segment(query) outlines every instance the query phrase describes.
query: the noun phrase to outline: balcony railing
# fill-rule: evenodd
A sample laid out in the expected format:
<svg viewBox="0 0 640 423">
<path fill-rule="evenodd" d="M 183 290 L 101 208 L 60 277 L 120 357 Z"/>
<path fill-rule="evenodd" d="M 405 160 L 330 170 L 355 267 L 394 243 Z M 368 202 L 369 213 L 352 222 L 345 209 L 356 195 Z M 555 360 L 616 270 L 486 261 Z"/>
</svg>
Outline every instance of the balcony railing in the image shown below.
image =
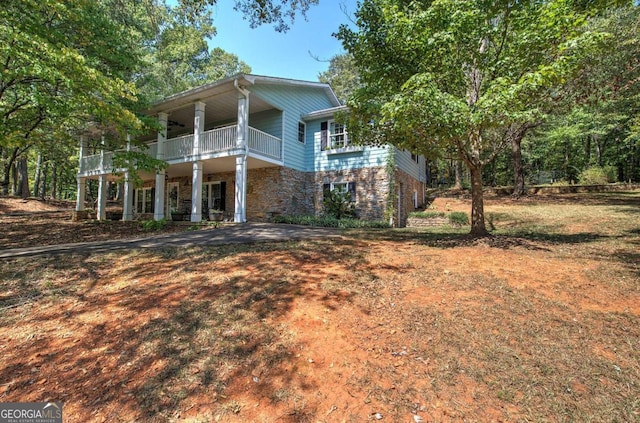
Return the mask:
<svg viewBox="0 0 640 423">
<path fill-rule="evenodd" d="M 194 155 L 194 137 L 192 133 L 167 140 L 164 145 L 164 160 L 170 162 L 175 160 L 190 161 L 196 161 L 204 154 L 213 154 L 232 150 L 237 147 L 237 125 L 232 125 L 204 132 L 200 138 L 199 153 Z M 249 126 L 248 143 L 249 151 L 272 159 L 281 160 L 282 156 L 282 141 L 278 138 Z M 81 159 L 80 173 L 110 173 L 113 168 L 113 152 L 105 152 L 102 166 L 100 154 L 86 156 Z M 157 143 L 149 143 L 147 153 L 152 157 L 157 157 Z"/>
</svg>

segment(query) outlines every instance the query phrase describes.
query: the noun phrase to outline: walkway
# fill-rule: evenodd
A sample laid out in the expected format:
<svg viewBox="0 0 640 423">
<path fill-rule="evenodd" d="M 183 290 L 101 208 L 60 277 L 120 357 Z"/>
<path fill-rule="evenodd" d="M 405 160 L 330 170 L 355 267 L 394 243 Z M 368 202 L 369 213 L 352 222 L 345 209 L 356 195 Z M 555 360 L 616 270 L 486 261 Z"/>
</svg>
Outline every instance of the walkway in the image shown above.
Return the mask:
<svg viewBox="0 0 640 423">
<path fill-rule="evenodd" d="M 252 243 L 257 242 L 269 242 L 321 238 L 340 238 L 339 229 L 267 223 L 246 223 L 244 224 L 227 225 L 214 229 L 193 231 L 125 240 L 103 241 L 43 246 L 16 249 L 0 250 L 0 259 L 62 254 L 79 254 L 111 252 L 116 250 L 139 249 L 154 249 L 170 247 L 186 247 Z"/>
</svg>

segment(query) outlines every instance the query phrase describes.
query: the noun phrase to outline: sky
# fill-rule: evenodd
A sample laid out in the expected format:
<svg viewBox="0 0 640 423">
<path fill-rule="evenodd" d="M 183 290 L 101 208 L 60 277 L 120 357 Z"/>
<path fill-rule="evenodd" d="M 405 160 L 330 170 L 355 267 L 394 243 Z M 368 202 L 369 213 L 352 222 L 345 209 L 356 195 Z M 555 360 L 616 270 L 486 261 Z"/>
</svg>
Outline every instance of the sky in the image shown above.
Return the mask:
<svg viewBox="0 0 640 423">
<path fill-rule="evenodd" d="M 233 10 L 234 0 L 221 0 L 214 8 L 214 24 L 218 33 L 210 42 L 210 48 L 219 47 L 230 53 L 235 54 L 252 68 L 252 74 L 267 76 L 314 81 L 318 81 L 318 74 L 327 70 L 329 59 L 333 56 L 344 52 L 340 41 L 330 35 L 338 30 L 340 24 L 349 23 L 349 19 L 341 9 L 345 9 L 352 17 L 356 10 L 356 0 L 319 0 L 319 4 L 311 7 L 307 14 L 307 20 L 298 15 L 287 33 L 278 33 L 272 25 L 263 25 L 252 30 L 248 21 L 243 19 L 242 13 Z"/>
</svg>

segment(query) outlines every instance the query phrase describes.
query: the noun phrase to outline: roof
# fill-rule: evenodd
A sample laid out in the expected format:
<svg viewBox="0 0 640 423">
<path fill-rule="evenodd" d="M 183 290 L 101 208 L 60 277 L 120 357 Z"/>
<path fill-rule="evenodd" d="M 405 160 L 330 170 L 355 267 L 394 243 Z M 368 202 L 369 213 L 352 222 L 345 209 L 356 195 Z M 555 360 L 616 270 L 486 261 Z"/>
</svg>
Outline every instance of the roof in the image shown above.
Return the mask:
<svg viewBox="0 0 640 423">
<path fill-rule="evenodd" d="M 349 107 L 342 105 L 335 107 L 314 111 L 303 116 L 302 115 L 302 120 L 311 120 L 323 118 L 330 118 L 334 116 L 338 112 L 346 112 Z"/>
<path fill-rule="evenodd" d="M 238 74 L 224 79 L 187 90 L 170 96 L 153 104 L 147 113 L 154 114 L 163 111 L 167 111 L 181 107 L 187 104 L 191 104 L 214 95 L 232 90 L 236 87 L 240 87 L 247 88 L 255 84 L 310 87 L 324 90 L 331 101 L 337 106 L 341 104 L 329 84 L 325 83 L 282 78 L 248 74 Z"/>
</svg>

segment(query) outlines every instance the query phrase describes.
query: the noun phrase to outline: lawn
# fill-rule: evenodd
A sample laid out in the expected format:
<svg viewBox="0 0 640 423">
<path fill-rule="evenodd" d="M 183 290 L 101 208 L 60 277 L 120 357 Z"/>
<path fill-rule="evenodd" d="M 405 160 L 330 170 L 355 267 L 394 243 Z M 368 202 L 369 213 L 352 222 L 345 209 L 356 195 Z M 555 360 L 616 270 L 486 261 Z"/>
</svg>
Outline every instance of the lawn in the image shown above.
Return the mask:
<svg viewBox="0 0 640 423">
<path fill-rule="evenodd" d="M 203 248 L 152 250 L 0 260 L 0 402 L 62 400 L 65 422 L 116 421 L 187 422 L 475 422 L 640 422 L 640 191 L 509 199 L 491 198 L 486 201 L 486 216 L 493 236 L 476 240 L 467 236 L 464 228 L 345 231 L 341 240 L 319 240 Z M 470 210 L 468 200 L 440 199 L 433 206 L 441 211 Z"/>
</svg>

